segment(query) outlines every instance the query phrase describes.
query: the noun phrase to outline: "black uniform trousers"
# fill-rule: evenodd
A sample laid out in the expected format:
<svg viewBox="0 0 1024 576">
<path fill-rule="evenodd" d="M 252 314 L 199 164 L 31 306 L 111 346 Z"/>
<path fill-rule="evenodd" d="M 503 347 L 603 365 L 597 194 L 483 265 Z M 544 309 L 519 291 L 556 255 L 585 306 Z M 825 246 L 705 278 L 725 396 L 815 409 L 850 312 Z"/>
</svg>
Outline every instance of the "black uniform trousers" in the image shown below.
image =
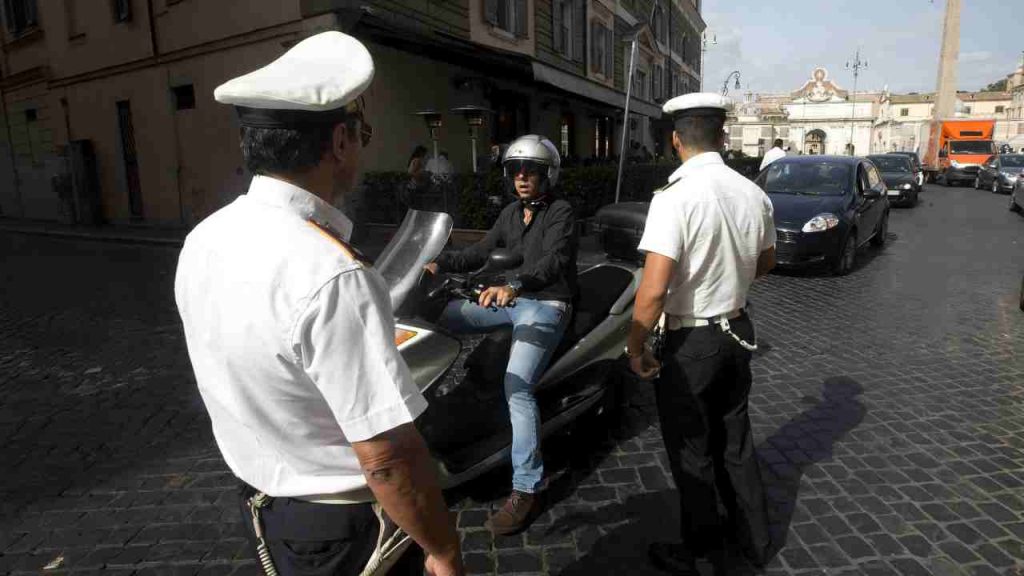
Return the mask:
<svg viewBox="0 0 1024 576">
<path fill-rule="evenodd" d="M 278 576 L 358 576 L 366 566 L 377 545 L 381 523 L 369 503 L 344 505 L 313 503 L 293 498 L 272 498 L 268 505 L 260 509 L 263 533 Z M 255 489 L 241 482 L 239 487 L 243 524 L 252 544 L 253 555 L 256 556 L 256 540 L 248 499 L 255 494 Z M 423 560 L 418 548 L 414 544 L 390 574 L 422 574 Z"/>
<path fill-rule="evenodd" d="M 668 331 L 662 353 L 662 370 L 656 385 L 656 396 L 662 433 L 674 479 L 681 499 L 683 542 L 698 557 L 724 550 L 726 536 L 731 535 L 739 543 L 747 557 L 758 564 L 765 563 L 770 545 L 766 503 L 748 415 L 748 399 L 752 381 L 750 366 L 751 353 L 743 348 L 717 325 Z M 754 342 L 753 325 L 745 314 L 730 321 L 732 331 L 747 342 Z M 719 512 L 719 502 L 725 510 L 725 519 Z"/>
</svg>

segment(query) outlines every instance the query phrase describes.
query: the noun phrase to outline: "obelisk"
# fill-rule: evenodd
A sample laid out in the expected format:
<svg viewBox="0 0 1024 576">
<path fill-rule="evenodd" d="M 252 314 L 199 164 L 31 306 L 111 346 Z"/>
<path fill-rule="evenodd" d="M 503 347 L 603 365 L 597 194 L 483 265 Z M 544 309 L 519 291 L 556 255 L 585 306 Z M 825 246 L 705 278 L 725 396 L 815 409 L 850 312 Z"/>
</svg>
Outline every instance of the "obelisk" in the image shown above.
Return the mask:
<svg viewBox="0 0 1024 576">
<path fill-rule="evenodd" d="M 944 22 L 940 55 L 934 111 L 934 119 L 939 120 L 952 118 L 955 111 L 958 60 L 960 43 L 960 24 L 962 0 L 947 0 Z"/>
</svg>

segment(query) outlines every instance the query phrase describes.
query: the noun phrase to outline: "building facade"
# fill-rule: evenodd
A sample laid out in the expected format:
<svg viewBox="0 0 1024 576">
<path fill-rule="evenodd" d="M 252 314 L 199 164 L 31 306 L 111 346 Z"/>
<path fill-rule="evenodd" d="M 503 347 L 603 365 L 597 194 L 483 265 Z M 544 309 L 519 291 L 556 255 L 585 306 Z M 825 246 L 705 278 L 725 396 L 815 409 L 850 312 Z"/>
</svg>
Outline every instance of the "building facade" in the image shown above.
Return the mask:
<svg viewBox="0 0 1024 576">
<path fill-rule="evenodd" d="M 923 152 L 934 107 L 934 93 L 892 94 L 888 91 L 851 93 L 830 80 L 826 69 L 816 68 L 802 88 L 787 94 L 747 94 L 728 120 L 729 148 L 751 156 L 761 156 L 776 138 L 782 139 L 792 154 L 868 154 L 902 150 Z M 1024 67 L 1009 78 L 1008 92 L 958 92 L 954 114 L 959 118 L 995 120 L 995 141 L 999 144 L 1007 143 L 1016 150 L 1024 148 L 1024 114 Z"/>
<path fill-rule="evenodd" d="M 0 217 L 189 227 L 245 191 L 249 180 L 238 146 L 238 125 L 232 109 L 214 102 L 212 92 L 220 83 L 268 63 L 307 35 L 330 29 L 342 30 L 364 41 L 376 61 L 376 76 L 365 97 L 375 136 L 364 156 L 367 170 L 405 170 L 413 147 L 421 144 L 431 148 L 430 132 L 418 112 L 441 112 L 436 149 L 446 151 L 458 171 L 471 171 L 472 155 L 467 119 L 452 109 L 469 105 L 487 108 L 476 150 L 484 156 L 490 143 L 505 143 L 524 133 L 540 133 L 554 140 L 569 161 L 617 156 L 623 129 L 629 141 L 654 153 L 665 150 L 670 127 L 660 116 L 660 104 L 669 97 L 698 89 L 700 72 L 700 36 L 704 29 L 700 0 L 369 0 L 202 1 L 198 0 L 104 0 L 102 9 L 66 0 L 0 0 L 4 4 L 0 77 Z M 651 22 L 638 36 L 639 55 L 629 122 L 622 118 L 629 61 L 624 35 L 639 22 Z"/>
</svg>

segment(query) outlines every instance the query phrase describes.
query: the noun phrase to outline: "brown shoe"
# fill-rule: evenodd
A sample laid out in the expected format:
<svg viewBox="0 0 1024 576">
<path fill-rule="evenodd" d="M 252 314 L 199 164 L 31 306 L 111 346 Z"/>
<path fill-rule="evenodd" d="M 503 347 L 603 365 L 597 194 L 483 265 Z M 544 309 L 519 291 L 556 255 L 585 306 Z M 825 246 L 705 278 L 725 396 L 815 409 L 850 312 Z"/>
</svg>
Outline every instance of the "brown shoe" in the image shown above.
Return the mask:
<svg viewBox="0 0 1024 576">
<path fill-rule="evenodd" d="M 492 515 L 484 525 L 495 535 L 508 535 L 517 533 L 525 529 L 536 519 L 540 511 L 540 499 L 537 495 L 514 490 L 506 501 L 502 508 Z"/>
</svg>

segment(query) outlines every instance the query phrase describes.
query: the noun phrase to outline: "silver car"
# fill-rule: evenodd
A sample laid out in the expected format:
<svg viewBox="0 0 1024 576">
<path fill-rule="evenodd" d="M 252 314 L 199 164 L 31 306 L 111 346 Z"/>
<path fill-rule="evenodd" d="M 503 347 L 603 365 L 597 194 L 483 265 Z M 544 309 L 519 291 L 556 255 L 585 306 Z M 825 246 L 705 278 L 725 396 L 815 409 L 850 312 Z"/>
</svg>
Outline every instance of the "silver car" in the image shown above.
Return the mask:
<svg viewBox="0 0 1024 576">
<path fill-rule="evenodd" d="M 982 165 L 975 179 L 974 189 L 987 189 L 995 193 L 1010 192 L 1015 188 L 1021 172 L 1024 168 L 1024 154 L 1002 154 L 989 157 Z"/>
<path fill-rule="evenodd" d="M 1024 171 L 1022 171 L 1017 178 L 1010 193 L 1009 206 L 1010 211 L 1020 213 L 1024 210 Z M 1022 292 L 1022 296 L 1024 296 L 1024 292 Z"/>
</svg>

